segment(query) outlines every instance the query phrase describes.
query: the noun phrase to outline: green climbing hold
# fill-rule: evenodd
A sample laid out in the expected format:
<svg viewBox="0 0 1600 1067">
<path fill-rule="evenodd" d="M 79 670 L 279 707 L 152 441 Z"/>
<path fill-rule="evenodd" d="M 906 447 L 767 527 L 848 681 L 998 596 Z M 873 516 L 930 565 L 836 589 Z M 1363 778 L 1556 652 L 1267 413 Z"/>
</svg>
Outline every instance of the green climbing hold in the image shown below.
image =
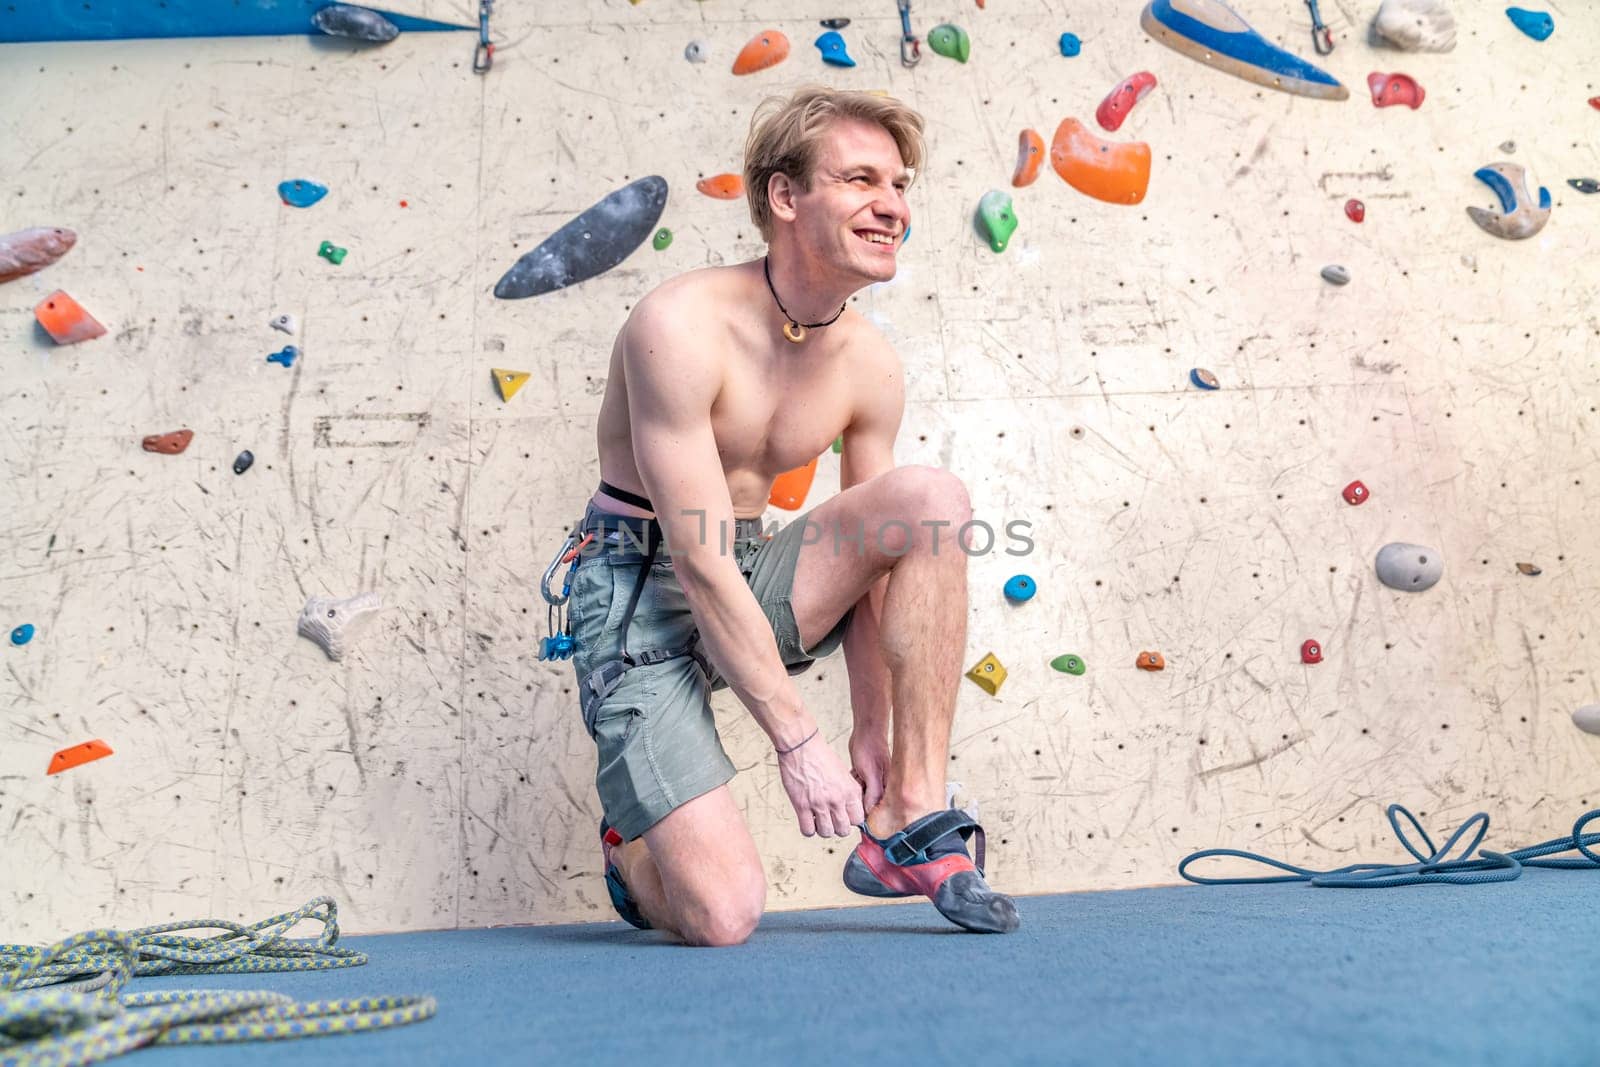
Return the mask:
<svg viewBox="0 0 1600 1067">
<path fill-rule="evenodd" d="M 966 63 L 970 55 L 971 43 L 968 34 L 960 28 L 951 24 L 941 24 L 928 32 L 927 41 L 932 50 L 941 55 Z"/>
<path fill-rule="evenodd" d="M 347 249 L 333 245 L 330 241 L 325 240 L 319 245 L 318 255 L 336 265 L 341 264 L 347 253 Z"/>
<path fill-rule="evenodd" d="M 668 229 L 663 227 L 656 232 L 653 239 L 653 248 L 658 251 L 666 249 L 672 242 L 673 238 L 672 232 Z"/>
<path fill-rule="evenodd" d="M 842 454 L 843 440 L 842 435 L 838 436 L 832 444 L 832 450 L 834 454 Z"/>
<path fill-rule="evenodd" d="M 1051 662 L 1051 667 L 1058 671 L 1074 675 L 1083 675 L 1086 670 L 1086 665 L 1080 657 L 1072 654 L 1065 654 L 1055 658 Z"/>
<path fill-rule="evenodd" d="M 991 190 L 983 195 L 980 201 L 978 212 L 980 222 L 993 251 L 999 253 L 1006 249 L 1009 239 L 1017 227 L 1017 220 L 1013 208 L 1011 196 L 1003 191 Z"/>
</svg>

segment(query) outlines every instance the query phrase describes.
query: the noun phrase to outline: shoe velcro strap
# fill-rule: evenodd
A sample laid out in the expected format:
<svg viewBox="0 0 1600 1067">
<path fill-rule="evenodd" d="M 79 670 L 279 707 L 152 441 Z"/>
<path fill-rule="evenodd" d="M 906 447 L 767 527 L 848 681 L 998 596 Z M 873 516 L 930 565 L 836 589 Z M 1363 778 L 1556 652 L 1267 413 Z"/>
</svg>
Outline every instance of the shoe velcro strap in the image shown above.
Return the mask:
<svg viewBox="0 0 1600 1067">
<path fill-rule="evenodd" d="M 952 833 L 960 833 L 964 840 L 976 833 L 979 839 L 977 865 L 981 873 L 983 857 L 983 832 L 981 826 L 963 810 L 951 808 L 926 816 L 891 837 L 882 847 L 887 859 L 898 866 L 906 866 L 928 861 L 927 848 Z"/>
</svg>

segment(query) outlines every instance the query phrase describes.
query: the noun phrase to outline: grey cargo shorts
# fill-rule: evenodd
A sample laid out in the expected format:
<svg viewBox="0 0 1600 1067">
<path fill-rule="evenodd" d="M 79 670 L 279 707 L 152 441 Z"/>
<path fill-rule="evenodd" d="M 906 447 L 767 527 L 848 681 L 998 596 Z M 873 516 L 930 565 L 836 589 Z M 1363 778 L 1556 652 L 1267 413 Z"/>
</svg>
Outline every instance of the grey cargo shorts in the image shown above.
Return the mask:
<svg viewBox="0 0 1600 1067">
<path fill-rule="evenodd" d="M 633 657 L 652 650 L 685 650 L 684 654 L 626 669 L 614 689 L 601 699 L 584 699 L 583 726 L 597 746 L 596 786 L 607 821 L 625 840 L 635 839 L 677 807 L 729 781 L 736 773 L 719 740 L 708 693 L 727 686 L 699 649 L 697 627 L 665 547 L 659 549 L 625 636 L 620 627 L 645 557 L 643 537 L 618 526 L 642 521 L 601 511 L 590 504 L 580 528 L 597 536 L 581 554 L 573 575 L 567 616 L 576 645 L 573 661 L 581 695 L 584 680 L 601 665 L 619 660 L 624 643 Z M 739 521 L 730 548 L 775 637 L 779 654 L 793 676 L 840 647 L 852 612 L 811 648 L 802 648 L 791 600 L 794 576 L 807 525 L 804 517 L 785 525 L 769 539 L 763 536 L 759 519 Z"/>
</svg>

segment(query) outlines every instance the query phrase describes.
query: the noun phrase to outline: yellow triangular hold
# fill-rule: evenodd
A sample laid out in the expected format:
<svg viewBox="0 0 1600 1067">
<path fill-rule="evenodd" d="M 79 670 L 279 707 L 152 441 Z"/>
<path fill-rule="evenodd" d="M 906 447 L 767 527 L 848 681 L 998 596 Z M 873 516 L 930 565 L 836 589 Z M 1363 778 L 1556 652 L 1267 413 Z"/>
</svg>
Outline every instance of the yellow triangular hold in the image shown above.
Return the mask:
<svg viewBox="0 0 1600 1067">
<path fill-rule="evenodd" d="M 509 401 L 530 378 L 530 372 L 515 371 L 495 368 L 491 370 L 493 379 L 502 401 Z"/>
<path fill-rule="evenodd" d="M 987 654 L 972 668 L 964 676 L 993 696 L 997 696 L 998 690 L 1007 677 L 1007 671 L 992 652 Z"/>
</svg>

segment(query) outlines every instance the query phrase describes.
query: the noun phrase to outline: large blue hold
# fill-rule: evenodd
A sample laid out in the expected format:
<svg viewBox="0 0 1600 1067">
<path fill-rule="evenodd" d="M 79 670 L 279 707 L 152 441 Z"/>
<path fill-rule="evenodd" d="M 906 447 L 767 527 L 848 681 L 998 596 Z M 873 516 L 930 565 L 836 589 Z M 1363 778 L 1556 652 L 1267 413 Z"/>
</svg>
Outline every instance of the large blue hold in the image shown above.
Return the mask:
<svg viewBox="0 0 1600 1067">
<path fill-rule="evenodd" d="M 1530 37 L 1538 41 L 1544 41 L 1552 35 L 1554 28 L 1553 18 L 1549 13 L 1513 7 L 1506 8 L 1506 14 L 1516 27 Z"/>
<path fill-rule="evenodd" d="M 856 62 L 848 54 L 845 41 L 839 33 L 831 30 L 819 36 L 814 43 L 819 48 L 823 61 L 831 65 L 846 67 L 856 67 Z"/>
<path fill-rule="evenodd" d="M 318 34 L 312 18 L 329 0 L 93 0 L 29 0 L 25 3 L 0 4 L 0 42 L 299 35 Z M 460 25 L 384 11 L 380 13 L 401 32 L 478 31 L 477 25 Z"/>
<path fill-rule="evenodd" d="M 1153 39 L 1199 62 L 1269 88 L 1322 99 L 1341 100 L 1348 97 L 1348 91 L 1334 76 L 1265 39 L 1222 0 L 1150 0 L 1141 15 L 1141 26 Z"/>
<path fill-rule="evenodd" d="M 328 191 L 326 187 L 308 180 L 285 180 L 278 185 L 278 193 L 285 204 L 301 208 L 305 208 L 313 205 L 325 197 Z"/>
</svg>

